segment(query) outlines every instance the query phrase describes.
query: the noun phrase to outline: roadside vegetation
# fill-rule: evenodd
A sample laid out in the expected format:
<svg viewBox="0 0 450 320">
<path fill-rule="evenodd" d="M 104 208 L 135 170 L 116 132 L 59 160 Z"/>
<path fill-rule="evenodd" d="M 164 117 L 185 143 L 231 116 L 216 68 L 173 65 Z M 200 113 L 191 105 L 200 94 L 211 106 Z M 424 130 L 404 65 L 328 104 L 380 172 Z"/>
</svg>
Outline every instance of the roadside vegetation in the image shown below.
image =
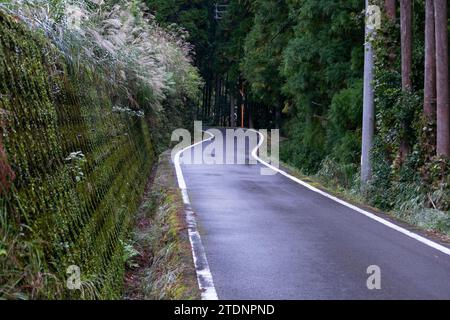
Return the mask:
<svg viewBox="0 0 450 320">
<path fill-rule="evenodd" d="M 147 186 L 146 192 L 135 220 L 135 226 L 128 243 L 127 270 L 125 277 L 125 299 L 141 299 L 159 300 L 171 299 L 182 300 L 199 299 L 200 297 L 187 229 L 184 211 L 184 204 L 177 183 L 169 152 L 164 152 L 160 157 L 154 173 Z"/>
</svg>

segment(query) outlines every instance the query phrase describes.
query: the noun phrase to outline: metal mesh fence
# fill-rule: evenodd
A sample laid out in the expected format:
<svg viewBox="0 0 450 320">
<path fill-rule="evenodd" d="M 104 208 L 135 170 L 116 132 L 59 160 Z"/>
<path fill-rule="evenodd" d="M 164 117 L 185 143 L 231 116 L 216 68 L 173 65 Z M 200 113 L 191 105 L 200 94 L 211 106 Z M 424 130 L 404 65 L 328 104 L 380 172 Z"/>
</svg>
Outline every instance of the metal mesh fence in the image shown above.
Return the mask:
<svg viewBox="0 0 450 320">
<path fill-rule="evenodd" d="M 128 103 L 118 89 L 112 86 L 93 70 L 76 69 L 60 55 L 54 47 L 42 37 L 27 30 L 11 18 L 0 12 L 0 99 L 2 166 L 1 177 L 3 182 L 0 190 L 2 218 L 2 245 L 0 286 L 3 295 L 11 294 L 13 284 L 32 296 L 50 298 L 117 298 L 120 294 L 123 281 L 124 262 L 123 243 L 136 210 L 154 159 L 154 150 L 147 122 L 142 114 L 125 111 L 130 109 L 117 107 Z M 69 291 L 65 286 L 66 270 L 69 265 L 78 265 L 81 270 L 82 290 Z M 35 253 L 19 252 L 8 239 L 31 242 Z M 30 276 L 39 283 L 29 283 L 26 269 L 33 263 L 38 264 L 39 276 Z"/>
</svg>

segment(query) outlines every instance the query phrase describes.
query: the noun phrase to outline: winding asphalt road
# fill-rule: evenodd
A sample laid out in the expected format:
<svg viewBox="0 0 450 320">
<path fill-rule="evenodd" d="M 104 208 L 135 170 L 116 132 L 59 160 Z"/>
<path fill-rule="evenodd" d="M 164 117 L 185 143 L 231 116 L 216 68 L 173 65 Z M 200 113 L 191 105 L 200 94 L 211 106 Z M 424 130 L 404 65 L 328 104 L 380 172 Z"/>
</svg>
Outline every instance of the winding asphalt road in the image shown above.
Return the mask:
<svg viewBox="0 0 450 320">
<path fill-rule="evenodd" d="M 330 199 L 299 184 L 280 174 L 265 176 L 260 174 L 261 165 L 181 165 L 192 207 L 195 214 L 217 293 L 220 299 L 404 299 L 450 299 L 450 256 Z M 367 268 L 372 265 L 379 266 L 381 273 L 381 289 L 368 290 L 367 285 Z M 244 153 L 247 159 L 251 157 L 248 146 L 244 148 L 235 148 L 235 152 Z M 212 142 L 204 142 L 204 146 Z"/>
</svg>

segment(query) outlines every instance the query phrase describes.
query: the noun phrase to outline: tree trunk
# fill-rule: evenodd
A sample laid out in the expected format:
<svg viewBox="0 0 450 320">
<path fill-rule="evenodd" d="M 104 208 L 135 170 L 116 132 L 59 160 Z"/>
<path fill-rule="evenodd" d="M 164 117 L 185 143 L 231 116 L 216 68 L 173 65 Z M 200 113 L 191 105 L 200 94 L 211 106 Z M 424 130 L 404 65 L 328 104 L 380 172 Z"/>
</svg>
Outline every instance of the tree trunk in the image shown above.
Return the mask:
<svg viewBox="0 0 450 320">
<path fill-rule="evenodd" d="M 412 64 L 412 5 L 411 0 L 400 0 L 401 22 L 401 61 L 402 83 L 402 90 L 406 92 L 412 90 L 412 80 L 411 76 Z M 410 149 L 409 140 L 408 142 L 407 137 L 401 137 L 400 141 L 399 152 L 399 156 L 401 164 L 405 159 L 409 153 Z M 406 129 L 407 125 L 406 123 L 400 124 Z"/>
<path fill-rule="evenodd" d="M 401 18 L 401 44 L 402 66 L 402 88 L 405 90 L 412 90 L 411 68 L 412 70 L 412 7 L 411 0 L 400 0 Z"/>
<path fill-rule="evenodd" d="M 281 98 L 279 98 L 275 107 L 275 127 L 276 129 L 280 129 L 281 127 L 281 118 L 282 102 Z"/>
<path fill-rule="evenodd" d="M 221 87 L 221 79 L 218 77 L 216 80 L 215 96 L 214 107 L 214 115 L 213 119 L 214 119 L 213 123 L 216 125 L 218 125 L 220 120 L 220 107 Z"/>
<path fill-rule="evenodd" d="M 254 103 L 247 103 L 247 108 L 245 108 L 249 111 L 247 111 L 248 119 L 248 128 L 254 128 L 253 119 L 253 117 Z"/>
<path fill-rule="evenodd" d="M 208 82 L 207 89 L 206 106 L 206 118 L 204 119 L 209 119 L 211 107 L 212 95 L 212 84 L 213 80 L 211 78 Z"/>
<path fill-rule="evenodd" d="M 207 113 L 208 119 L 210 118 L 211 114 L 212 107 L 213 91 L 213 79 L 212 77 L 209 83 L 208 101 L 208 108 Z"/>
<path fill-rule="evenodd" d="M 202 114 L 201 119 L 203 121 L 205 120 L 207 104 L 207 85 L 205 84 L 203 89 L 202 92 L 202 106 L 201 110 Z"/>
<path fill-rule="evenodd" d="M 241 124 L 241 128 L 244 128 L 245 126 L 244 121 L 245 123 L 245 105 L 246 101 L 245 97 L 244 86 L 243 82 L 241 80 L 241 87 L 240 91 L 241 99 L 241 108 L 240 112 L 241 116 L 240 115 Z"/>
<path fill-rule="evenodd" d="M 374 121 L 375 117 L 374 110 L 374 105 L 373 78 L 373 70 L 374 64 L 373 49 L 370 40 L 372 38 L 374 31 L 366 26 L 365 31 L 366 35 L 364 61 L 364 76 L 363 107 L 363 117 L 362 140 L 361 172 L 361 177 L 362 187 L 364 188 L 368 181 L 370 180 L 372 172 L 371 157 L 371 152 L 373 144 L 374 128 Z M 369 0 L 366 0 L 366 16 L 367 14 L 367 9 L 369 5 Z"/>
<path fill-rule="evenodd" d="M 426 0 L 425 34 L 425 67 L 424 90 L 424 116 L 428 125 L 429 124 L 435 123 L 436 83 L 436 65 L 435 32 L 434 9 L 434 0 Z"/>
<path fill-rule="evenodd" d="M 450 123 L 449 100 L 449 93 L 448 54 L 448 25 L 447 0 L 434 0 L 435 10 L 436 54 L 436 77 L 437 99 L 436 103 L 437 121 L 437 155 L 445 157 L 450 157 Z"/>
<path fill-rule="evenodd" d="M 385 6 L 386 14 L 389 20 L 392 21 L 396 19 L 396 1 L 394 0 L 385 0 Z"/>
<path fill-rule="evenodd" d="M 232 128 L 236 126 L 235 121 L 235 98 L 233 94 L 230 94 L 230 124 L 229 124 Z"/>
<path fill-rule="evenodd" d="M 387 18 L 389 23 L 393 25 L 396 21 L 396 0 L 385 0 L 385 10 Z M 390 64 L 388 68 L 391 72 L 396 70 L 395 69 L 396 51 L 396 46 L 392 44 L 387 44 L 388 48 L 388 60 Z"/>
</svg>

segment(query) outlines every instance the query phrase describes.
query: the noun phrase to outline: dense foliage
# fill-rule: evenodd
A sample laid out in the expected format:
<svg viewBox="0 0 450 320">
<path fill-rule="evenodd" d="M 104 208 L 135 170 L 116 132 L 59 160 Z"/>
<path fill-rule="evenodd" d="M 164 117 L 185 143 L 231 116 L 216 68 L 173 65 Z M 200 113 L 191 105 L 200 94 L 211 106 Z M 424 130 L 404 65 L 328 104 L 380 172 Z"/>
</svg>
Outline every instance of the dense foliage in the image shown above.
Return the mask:
<svg viewBox="0 0 450 320">
<path fill-rule="evenodd" d="M 376 107 L 376 127 L 377 131 L 373 153 L 374 174 L 366 197 L 370 203 L 383 209 L 393 209 L 403 218 L 415 224 L 448 232 L 450 231 L 450 198 L 449 161 L 435 156 L 435 123 L 427 123 L 423 115 L 424 50 L 424 1 L 414 1 L 413 6 L 414 14 L 413 37 L 413 68 L 412 81 L 413 87 L 410 92 L 401 92 L 401 80 L 400 25 L 394 22 L 385 23 L 379 32 L 375 41 L 376 58 L 375 71 L 376 81 L 375 85 Z M 399 148 L 402 140 L 407 141 L 410 152 L 405 160 L 401 158 Z M 382 1 L 378 1 L 379 5 L 383 5 Z"/>
<path fill-rule="evenodd" d="M 284 52 L 283 73 L 286 79 L 285 88 L 288 98 L 293 104 L 286 134 L 292 136 L 282 152 L 288 160 L 310 174 L 317 171 L 322 160 L 328 156 L 342 163 L 351 163 L 358 158 L 361 105 L 362 49 L 363 36 L 362 21 L 358 15 L 362 8 L 360 1 L 302 1 L 299 5 L 297 1 L 289 7 L 298 20 L 293 28 L 295 35 L 289 42 Z"/>
</svg>

